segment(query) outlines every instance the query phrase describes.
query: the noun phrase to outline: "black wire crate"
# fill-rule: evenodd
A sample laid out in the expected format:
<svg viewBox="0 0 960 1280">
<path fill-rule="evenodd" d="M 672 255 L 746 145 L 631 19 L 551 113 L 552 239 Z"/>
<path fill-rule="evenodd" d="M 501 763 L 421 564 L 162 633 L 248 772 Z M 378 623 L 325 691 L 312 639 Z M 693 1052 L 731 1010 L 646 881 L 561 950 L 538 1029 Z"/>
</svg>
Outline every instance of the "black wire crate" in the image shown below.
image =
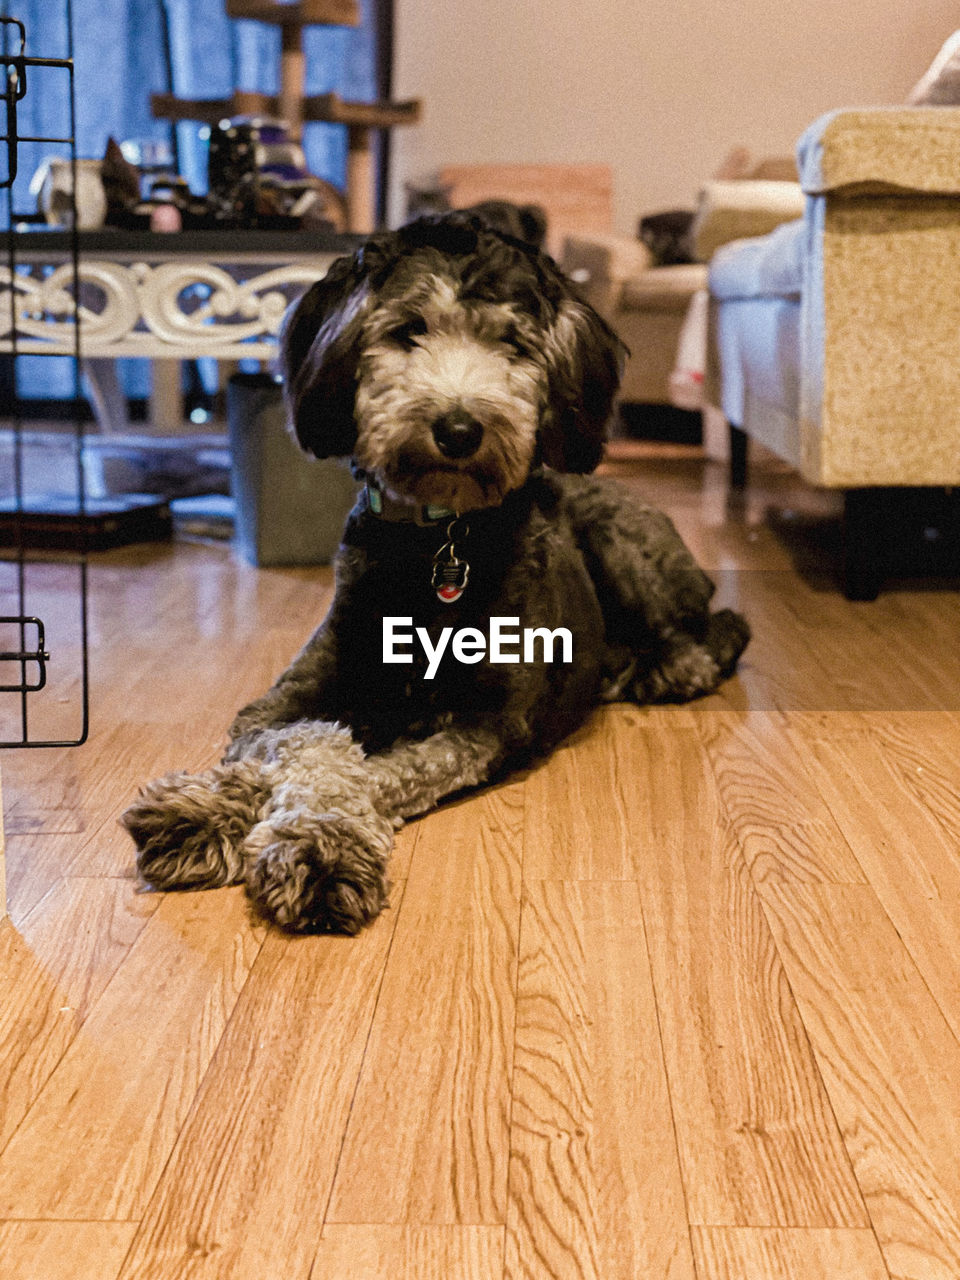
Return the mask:
<svg viewBox="0 0 960 1280">
<path fill-rule="evenodd" d="M 75 746 L 86 740 L 89 724 L 88 567 L 90 511 L 83 480 L 84 406 L 81 391 L 79 259 L 75 197 L 77 166 L 74 75 L 70 4 L 66 4 L 68 47 L 64 58 L 27 55 L 27 32 L 18 18 L 0 14 L 0 67 L 3 79 L 3 109 L 0 126 L 0 213 L 3 245 L 0 254 L 0 747 Z M 60 298 L 58 319 L 69 322 L 73 339 L 71 413 L 48 432 L 25 431 L 21 390 L 21 364 L 32 354 L 24 323 L 32 318 L 28 269 L 20 259 L 38 221 L 36 210 L 22 206 L 25 186 L 20 164 L 25 147 L 34 156 L 39 148 L 66 161 L 73 179 L 66 194 L 71 266 Z M 38 117 L 54 124 L 39 130 L 22 124 L 32 94 L 45 105 Z M 57 459 L 55 481 L 49 459 Z"/>
</svg>

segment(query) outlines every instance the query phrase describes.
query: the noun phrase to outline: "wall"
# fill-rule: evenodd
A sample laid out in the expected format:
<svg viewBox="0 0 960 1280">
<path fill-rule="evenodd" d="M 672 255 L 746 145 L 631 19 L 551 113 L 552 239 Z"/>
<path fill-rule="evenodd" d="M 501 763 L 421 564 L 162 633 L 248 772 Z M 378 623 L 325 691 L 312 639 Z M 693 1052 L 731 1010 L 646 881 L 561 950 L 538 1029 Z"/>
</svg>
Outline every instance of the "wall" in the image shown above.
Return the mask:
<svg viewBox="0 0 960 1280">
<path fill-rule="evenodd" d="M 395 95 L 424 98 L 424 123 L 395 132 L 391 214 L 394 222 L 403 216 L 403 179 L 424 177 L 442 163 L 589 161 L 610 163 L 614 174 L 616 229 L 632 233 L 639 213 L 692 205 L 700 185 L 735 144 L 745 145 L 757 156 L 791 154 L 797 137 L 815 117 L 838 106 L 901 102 L 960 19 L 951 0 L 809 0 L 551 0 L 396 0 Z"/>
</svg>

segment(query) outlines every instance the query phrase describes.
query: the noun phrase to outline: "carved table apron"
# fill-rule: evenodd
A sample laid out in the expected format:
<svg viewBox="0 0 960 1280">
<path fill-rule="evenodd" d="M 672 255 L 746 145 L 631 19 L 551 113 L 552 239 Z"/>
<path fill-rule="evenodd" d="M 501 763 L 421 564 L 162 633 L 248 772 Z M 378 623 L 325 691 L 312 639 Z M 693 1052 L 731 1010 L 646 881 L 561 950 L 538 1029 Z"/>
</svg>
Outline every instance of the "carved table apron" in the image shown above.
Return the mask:
<svg viewBox="0 0 960 1280">
<path fill-rule="evenodd" d="M 116 379 L 113 361 L 119 357 L 145 357 L 154 361 L 153 430 L 173 434 L 183 431 L 179 386 L 179 360 L 208 356 L 227 363 L 249 358 L 267 363 L 275 357 L 279 327 L 289 302 L 323 274 L 337 256 L 353 251 L 359 238 L 332 234 L 259 231 L 215 231 L 160 233 L 104 230 L 80 233 L 80 342 L 84 368 L 100 430 L 113 432 L 127 430 L 126 404 Z M 16 243 L 16 268 L 12 292 L 7 256 L 0 258 L 0 280 L 5 298 L 14 298 L 18 352 L 74 355 L 73 271 L 67 232 L 43 232 L 19 234 Z M 10 304 L 0 304 L 0 351 L 12 350 Z"/>
</svg>

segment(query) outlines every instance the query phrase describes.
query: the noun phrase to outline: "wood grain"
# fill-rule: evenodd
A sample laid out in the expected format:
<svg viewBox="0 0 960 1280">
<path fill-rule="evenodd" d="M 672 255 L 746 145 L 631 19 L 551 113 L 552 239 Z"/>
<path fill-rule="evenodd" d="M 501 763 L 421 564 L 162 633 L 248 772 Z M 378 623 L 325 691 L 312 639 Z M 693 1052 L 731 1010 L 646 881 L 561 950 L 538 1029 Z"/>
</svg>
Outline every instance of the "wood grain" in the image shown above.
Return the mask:
<svg viewBox="0 0 960 1280">
<path fill-rule="evenodd" d="M 923 689 L 923 698 L 914 704 L 907 703 L 905 708 L 916 713 L 932 709 L 957 713 L 960 709 L 960 692 L 953 663 L 943 657 L 954 649 L 960 625 L 960 606 L 956 591 L 919 591 L 910 592 L 885 592 L 880 599 L 882 607 L 878 614 L 868 609 L 864 620 L 881 643 L 896 635 L 896 644 L 888 649 L 889 661 L 894 670 L 909 673 L 911 683 Z M 892 711 L 903 704 L 895 702 L 882 709 Z"/>
<path fill-rule="evenodd" d="M 546 877 L 566 880 L 589 879 L 623 880 L 633 877 L 635 856 L 629 815 L 616 782 L 619 759 L 613 748 L 616 723 L 623 722 L 628 729 L 635 727 L 641 715 L 637 709 L 613 708 L 598 711 L 570 743 L 560 747 L 550 758 L 531 771 L 525 782 L 524 859 L 524 879 L 533 883 Z M 555 816 L 562 809 L 567 819 L 557 824 Z"/>
<path fill-rule="evenodd" d="M 960 861 L 957 856 L 956 828 L 938 821 L 938 810 L 921 802 L 889 757 L 888 747 L 868 736 L 837 741 L 808 741 L 805 748 L 822 792 L 832 806 L 838 822 L 883 907 L 934 996 L 956 1037 L 960 1038 Z"/>
<path fill-rule="evenodd" d="M 98 557 L 90 582 L 91 684 L 95 691 L 90 742 L 80 751 L 18 752 L 18 785 L 8 804 L 12 831 L 85 832 L 95 849 L 142 782 L 169 770 L 203 768 L 219 756 L 234 710 L 265 689 L 323 617 L 330 597 L 331 569 L 283 569 L 261 573 L 224 555 L 212 557 L 208 548 L 186 544 L 173 548 L 130 547 Z M 118 874 L 117 862 L 108 860 L 102 870 L 94 858 L 87 858 L 76 874 Z"/>
<path fill-rule="evenodd" d="M 6 850 L 3 815 L 2 785 L 0 785 L 0 925 L 7 916 L 8 910 L 7 880 L 6 873 Z"/>
<path fill-rule="evenodd" d="M 761 572 L 739 574 L 740 605 L 751 619 L 762 618 L 763 626 L 756 628 L 739 680 L 749 693 L 751 709 L 788 713 L 870 711 L 897 712 L 941 708 L 941 692 L 929 688 L 902 651 L 890 644 L 890 603 L 886 596 L 869 605 L 850 605 L 836 590 L 815 591 L 794 573 Z"/>
<path fill-rule="evenodd" d="M 64 877 L 76 850 L 76 836 L 69 834 L 41 835 L 11 835 L 6 842 L 6 872 L 7 906 L 12 921 L 18 926 L 39 903 Z"/>
<path fill-rule="evenodd" d="M 391 909 L 395 909 L 399 906 L 401 888 L 405 888 L 406 881 L 422 828 L 422 823 L 415 821 L 400 829 L 395 836 L 394 847 L 389 862 L 387 874 L 392 887 L 389 900 Z"/>
<path fill-rule="evenodd" d="M 259 1280 L 273 1274 L 289 1280 L 308 1280 L 395 921 L 388 913 L 360 938 L 291 938 L 271 932 L 255 964 L 158 1187 L 122 1275 L 140 1280 L 215 1280 Z"/>
<path fill-rule="evenodd" d="M 891 1280 L 875 1238 L 870 1230 L 801 1230 L 695 1227 L 691 1233 L 698 1280 L 853 1280 Z"/>
<path fill-rule="evenodd" d="M 879 717 L 861 717 L 855 733 L 853 725 L 847 734 L 837 734 L 835 724 L 822 731 L 820 726 L 798 724 L 797 732 L 804 741 L 868 736 L 877 743 L 889 768 L 895 770 L 901 784 L 908 789 L 916 801 L 944 831 L 950 834 L 960 828 L 960 715 L 921 712 Z"/>
<path fill-rule="evenodd" d="M 499 1225 L 505 1221 L 509 1110 L 519 916 L 520 846 L 523 818 L 523 786 L 512 783 L 435 812 L 422 820 L 369 1044 L 351 1114 L 328 1215 L 328 1222 Z"/>
<path fill-rule="evenodd" d="M 0 1222 L 0 1274 L 7 1280 L 115 1280 L 136 1228 L 135 1224 L 120 1222 L 33 1222 Z"/>
<path fill-rule="evenodd" d="M 18 779 L 29 780 L 29 788 L 21 783 L 8 804 L 4 824 L 8 836 L 38 833 L 81 832 L 84 827 L 84 816 L 79 812 L 77 790 L 79 776 L 66 750 L 50 749 L 43 761 L 39 752 L 33 754 L 32 761 L 35 767 L 31 769 L 26 761 L 18 764 L 16 775 Z M 54 762 L 60 764 L 59 777 L 48 767 Z"/>
<path fill-rule="evenodd" d="M 166 1162 L 262 940 L 262 932 L 251 927 L 241 890 L 223 890 L 213 893 L 165 897 L 41 1091 L 0 1159 L 0 1218 L 138 1219 Z"/>
<path fill-rule="evenodd" d="M 501 1274 L 503 1247 L 503 1228 L 478 1226 L 449 1227 L 445 1226 L 326 1225 L 314 1262 L 313 1276 L 325 1280 L 488 1280 Z"/>
<path fill-rule="evenodd" d="M 0 989 L 4 994 L 0 1007 L 0 1151 L 6 1145 L 158 905 L 156 900 L 134 896 L 128 886 L 117 881 L 63 880 L 54 888 L 16 930 L 10 922 L 0 926 Z"/>
<path fill-rule="evenodd" d="M 753 877 L 831 883 L 864 883 L 864 875 L 819 788 L 810 775 L 802 757 L 788 731 L 791 718 L 772 713 L 754 712 L 743 715 L 720 713 L 699 716 L 696 726 L 703 740 L 723 806 Z"/>
<path fill-rule="evenodd" d="M 511 1139 L 510 1193 L 505 1274 L 511 1280 L 539 1280 L 541 1276 L 621 1280 L 644 1276 L 693 1280 L 684 1201 L 638 893 L 634 883 L 547 883 L 527 885 L 522 921 Z"/>
<path fill-rule="evenodd" d="M 656 741 L 621 737 L 617 748 L 630 754 L 633 770 L 620 769 L 639 844 L 646 851 L 638 870 L 690 1223 L 707 1225 L 840 1227 L 865 1225 L 864 1208 L 791 991 L 752 881 L 730 828 L 723 821 L 706 754 L 697 735 L 685 731 L 659 735 Z"/>
<path fill-rule="evenodd" d="M 810 1037 L 889 1271 L 896 1280 L 954 1280 L 960 1272 L 960 1104 L 960 1048 L 871 887 L 807 885 L 763 891 L 765 905 Z"/>
</svg>

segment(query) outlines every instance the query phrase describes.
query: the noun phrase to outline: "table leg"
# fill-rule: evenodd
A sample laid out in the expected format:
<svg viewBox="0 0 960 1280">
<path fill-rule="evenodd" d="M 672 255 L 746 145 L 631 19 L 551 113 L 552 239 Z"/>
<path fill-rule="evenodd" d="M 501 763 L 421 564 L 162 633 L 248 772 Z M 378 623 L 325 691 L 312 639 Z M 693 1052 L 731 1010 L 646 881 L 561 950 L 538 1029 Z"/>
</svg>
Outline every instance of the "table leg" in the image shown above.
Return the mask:
<svg viewBox="0 0 960 1280">
<path fill-rule="evenodd" d="M 172 435 L 189 434 L 194 430 L 193 425 L 184 421 L 181 379 L 181 363 L 178 359 L 156 358 L 151 360 L 151 374 L 152 382 L 150 412 L 150 432 L 159 435 Z"/>
<path fill-rule="evenodd" d="M 124 434 L 130 430 L 127 400 L 118 379 L 116 361 L 111 358 L 83 358 L 82 370 L 95 419 L 100 432 L 104 434 Z"/>
</svg>

